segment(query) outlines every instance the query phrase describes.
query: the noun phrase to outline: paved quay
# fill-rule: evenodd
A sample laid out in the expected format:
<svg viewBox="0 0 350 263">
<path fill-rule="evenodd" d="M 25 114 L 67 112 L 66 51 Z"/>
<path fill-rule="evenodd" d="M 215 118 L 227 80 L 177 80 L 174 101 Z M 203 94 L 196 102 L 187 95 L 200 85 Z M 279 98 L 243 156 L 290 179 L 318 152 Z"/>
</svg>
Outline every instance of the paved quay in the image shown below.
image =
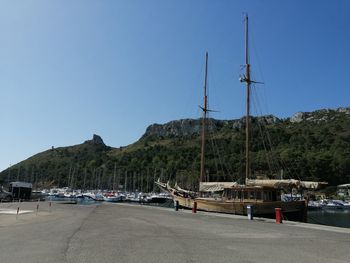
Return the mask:
<svg viewBox="0 0 350 263">
<path fill-rule="evenodd" d="M 177 212 L 173 210 L 155 207 L 125 204 L 77 205 L 58 204 L 53 203 L 51 208 L 48 202 L 41 202 L 36 213 L 37 202 L 19 204 L 21 210 L 30 212 L 17 215 L 10 213 L 1 213 L 1 211 L 14 211 L 18 208 L 18 203 L 0 204 L 0 262 L 34 262 L 38 263 L 47 262 L 143 262 L 270 262 L 312 262 L 350 262 L 350 229 L 320 226 L 290 222 L 278 225 L 272 220 L 264 220 L 260 219 L 249 221 L 244 217 L 200 212 L 194 215 L 189 210 L 181 210 Z"/>
</svg>

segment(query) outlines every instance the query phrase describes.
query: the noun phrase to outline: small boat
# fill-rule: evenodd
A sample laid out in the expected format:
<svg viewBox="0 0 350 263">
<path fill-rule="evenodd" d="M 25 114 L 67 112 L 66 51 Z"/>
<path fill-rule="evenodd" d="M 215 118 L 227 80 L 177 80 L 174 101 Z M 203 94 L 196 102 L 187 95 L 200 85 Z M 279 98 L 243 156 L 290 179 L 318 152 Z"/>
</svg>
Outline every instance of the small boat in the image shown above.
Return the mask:
<svg viewBox="0 0 350 263">
<path fill-rule="evenodd" d="M 142 193 L 130 193 L 126 195 L 125 200 L 125 201 L 132 202 L 138 202 L 138 203 L 142 202 Z"/>
<path fill-rule="evenodd" d="M 145 201 L 148 203 L 164 203 L 170 200 L 172 200 L 172 198 L 169 194 L 165 193 L 161 193 L 157 194 L 156 193 L 149 196 L 146 196 Z"/>
<path fill-rule="evenodd" d="M 88 193 L 83 193 L 83 197 L 89 199 L 91 199 L 95 201 L 104 201 L 104 198 L 102 194 L 96 193 L 86 192 Z"/>
<path fill-rule="evenodd" d="M 350 202 L 346 202 L 341 200 L 333 200 L 331 201 L 332 203 L 337 209 L 341 209 L 346 210 L 350 209 Z"/>
<path fill-rule="evenodd" d="M 124 195 L 113 192 L 109 192 L 111 193 L 106 193 L 104 196 L 104 201 L 109 202 L 122 202 L 124 198 Z"/>
<path fill-rule="evenodd" d="M 308 204 L 308 210 L 321 210 L 322 208 L 322 204 L 318 201 L 309 201 Z"/>
<path fill-rule="evenodd" d="M 335 210 L 342 209 L 343 205 L 344 204 L 342 204 L 336 200 L 323 200 L 322 204 L 322 208 L 326 210 Z"/>
<path fill-rule="evenodd" d="M 350 201 L 343 201 L 343 206 L 344 204 L 343 209 L 349 210 L 350 208 Z"/>
<path fill-rule="evenodd" d="M 123 201 L 123 197 L 119 195 L 120 196 L 105 196 L 104 199 L 105 202 L 121 202 Z"/>
</svg>

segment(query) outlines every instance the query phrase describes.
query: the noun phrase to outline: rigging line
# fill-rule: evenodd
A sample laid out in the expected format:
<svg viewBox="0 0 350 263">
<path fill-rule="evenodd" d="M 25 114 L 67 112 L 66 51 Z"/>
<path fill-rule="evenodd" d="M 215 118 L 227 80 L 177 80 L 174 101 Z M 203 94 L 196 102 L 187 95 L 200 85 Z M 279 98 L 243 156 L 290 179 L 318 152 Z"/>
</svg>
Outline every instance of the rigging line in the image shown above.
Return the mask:
<svg viewBox="0 0 350 263">
<path fill-rule="evenodd" d="M 293 163 L 297 164 L 295 166 L 295 167 L 300 164 L 300 163 L 302 159 L 302 157 L 300 156 L 298 156 L 298 161 L 297 161 L 293 159 Z M 307 132 L 309 133 L 310 128 L 312 128 L 311 125 L 312 124 L 305 124 L 306 126 L 309 130 Z M 297 169 L 295 168 L 296 173 L 297 171 Z"/>
<path fill-rule="evenodd" d="M 296 169 L 297 164 L 293 158 L 292 161 L 292 165 L 288 165 L 285 161 L 286 160 L 282 159 L 279 155 L 279 158 L 277 159 L 280 163 L 282 167 L 286 170 L 289 176 L 289 178 L 298 178 L 300 181 L 300 178 L 298 174 L 297 174 L 295 169 Z M 293 171 L 294 169 L 294 173 Z"/>
<path fill-rule="evenodd" d="M 259 123 L 259 128 L 260 126 L 263 138 L 263 141 L 266 146 L 265 151 L 265 155 L 268 160 L 270 166 L 270 170 L 271 174 L 277 173 L 279 169 L 279 167 L 277 159 L 274 154 L 274 148 L 271 143 L 271 141 L 269 138 L 269 133 L 267 128 L 265 124 L 265 120 L 263 117 L 261 120 L 261 123 Z"/>
<path fill-rule="evenodd" d="M 218 163 L 215 157 L 214 160 L 216 164 L 218 173 L 219 172 L 220 172 L 219 166 L 220 166 L 221 166 L 221 170 L 225 177 L 226 180 L 226 175 L 224 174 L 229 173 L 232 178 L 232 174 L 225 164 L 225 163 L 222 159 L 222 157 L 220 153 L 219 146 L 218 146 L 216 141 L 213 135 L 213 133 L 211 133 L 210 136 L 212 147 L 216 157 L 217 155 L 219 160 L 219 165 L 217 164 Z"/>
<path fill-rule="evenodd" d="M 214 139 L 213 138 L 213 134 L 212 130 L 209 129 L 208 136 L 210 140 L 210 141 L 212 144 L 212 149 L 214 153 L 215 151 L 215 147 L 213 143 Z M 208 124 L 209 124 L 208 126 L 210 127 L 214 127 L 213 120 L 214 119 L 208 119 Z M 218 164 L 216 158 L 214 158 L 214 160 L 217 172 L 219 169 Z"/>
<path fill-rule="evenodd" d="M 222 158 L 222 155 L 220 153 L 219 146 L 217 145 L 215 140 L 212 141 L 213 143 L 216 147 L 216 155 L 218 156 L 220 165 L 221 167 L 222 173 L 224 174 L 225 180 L 227 179 L 226 176 L 227 178 L 226 174 L 229 174 L 232 180 L 232 173 L 230 169 L 229 170 L 228 165 L 225 165 L 225 163 Z M 221 151 L 222 153 L 222 150 Z"/>
<path fill-rule="evenodd" d="M 269 151 L 267 147 L 266 142 L 264 135 L 264 133 L 262 127 L 263 127 L 262 125 L 264 121 L 265 120 L 261 119 L 262 121 L 259 120 L 259 118 L 257 118 L 257 122 L 259 130 L 263 145 L 265 154 L 265 157 L 269 167 L 270 172 L 273 173 L 275 167 L 274 166 L 273 162 L 273 158 L 270 156 Z M 255 96 L 253 94 L 253 104 L 256 104 Z"/>
<path fill-rule="evenodd" d="M 211 70 L 208 73 L 208 89 L 207 94 L 208 92 L 208 98 L 212 98 L 211 99 L 210 101 L 213 101 L 212 96 L 210 92 L 211 88 L 214 90 L 222 90 L 224 86 L 224 81 L 222 78 L 221 80 L 219 84 L 219 86 L 214 75 Z M 220 102 L 220 97 L 216 96 L 215 95 L 217 93 L 214 93 L 214 97 L 214 101 Z M 209 104 L 209 99 L 208 100 L 208 109 L 212 109 L 211 108 Z M 214 113 L 217 109 L 214 108 Z M 219 103 L 219 105 L 223 104 L 224 103 Z M 211 69 L 214 67 L 212 66 L 211 66 Z M 213 64 L 212 62 L 211 65 Z M 219 88 L 220 87 L 222 88 Z"/>
<path fill-rule="evenodd" d="M 283 164 L 289 174 L 290 178 L 298 178 L 300 181 L 301 179 L 297 172 L 296 168 L 298 165 L 298 164 L 293 158 L 291 162 L 292 165 L 287 165 L 287 164 L 281 157 L 280 160 Z M 292 168 L 289 168 L 290 167 Z"/>
<path fill-rule="evenodd" d="M 291 176 L 293 174 L 290 168 L 289 170 L 288 167 L 284 161 L 280 158 L 275 159 L 279 162 L 281 166 L 285 166 L 283 167 L 287 169 Z M 267 132 L 267 136 L 270 142 L 271 146 L 273 145 L 271 139 L 269 132 L 268 134 L 268 129 Z M 295 169 L 297 168 L 291 167 L 294 169 Z M 265 89 L 262 91 L 266 91 Z M 266 98 L 266 95 L 264 92 L 265 96 Z M 266 109 L 268 108 L 266 105 Z M 259 102 L 258 98 L 257 101 Z M 298 174 L 297 177 L 299 178 Z M 262 107 L 260 106 L 259 106 L 260 108 Z M 271 149 L 273 148 L 272 146 Z M 294 160 L 293 161 L 294 163 Z"/>
<path fill-rule="evenodd" d="M 299 165 L 301 161 L 300 157 L 298 155 L 298 159 L 296 159 L 292 158 L 292 166 L 291 166 L 293 171 L 295 171 L 291 174 L 296 174 L 298 179 L 301 180 L 301 179 L 298 172 L 297 167 L 299 167 Z"/>
<path fill-rule="evenodd" d="M 233 182 L 234 181 L 234 177 L 233 168 L 230 164 L 229 159 L 228 162 L 224 162 L 221 155 L 219 155 L 220 160 L 222 164 L 223 170 L 224 173 L 229 174 L 230 180 L 231 178 Z M 223 152 L 224 152 L 224 150 L 220 150 Z M 226 176 L 225 177 L 226 179 Z"/>
<path fill-rule="evenodd" d="M 277 158 L 277 153 L 276 153 L 272 150 L 275 148 L 273 142 L 272 144 L 271 136 L 267 128 L 266 130 L 265 128 L 266 132 L 266 137 L 269 143 L 271 150 L 271 155 L 273 160 L 276 159 L 276 162 L 279 163 L 279 166 L 283 168 L 288 172 L 290 176 L 294 174 L 293 173 L 289 167 L 284 161 L 282 158 L 278 157 Z M 301 178 L 297 175 L 298 176 L 293 176 L 293 178 L 297 177 L 299 179 Z M 278 166 L 278 165 L 276 166 L 277 168 Z"/>
<path fill-rule="evenodd" d="M 258 120 L 259 125 L 258 123 L 258 125 L 260 133 L 261 138 L 262 136 L 262 141 L 264 149 L 266 161 L 267 161 L 270 172 L 272 172 L 273 171 L 272 164 L 271 156 L 268 154 L 268 150 L 266 145 L 265 140 L 263 136 L 262 126 L 259 122 Z"/>
<path fill-rule="evenodd" d="M 218 173 L 220 169 L 219 170 L 219 165 L 217 160 L 214 156 L 214 162 L 216 170 L 216 177 L 218 177 Z M 210 136 L 210 140 L 211 144 L 214 154 L 215 154 L 215 149 L 216 151 L 215 147 L 214 142 L 212 135 L 213 134 L 208 135 Z M 216 181 L 218 181 L 217 179 Z"/>
<path fill-rule="evenodd" d="M 215 144 L 215 140 L 213 134 L 214 133 L 209 133 L 209 136 L 213 152 L 214 152 L 214 156 L 219 156 L 217 153 L 217 148 Z M 216 167 L 217 175 L 219 171 L 220 171 L 218 162 L 216 158 L 214 157 L 214 162 Z M 211 118 L 210 120 L 210 125 L 213 126 L 214 126 Z"/>
<path fill-rule="evenodd" d="M 271 150 L 271 155 L 274 161 L 275 159 L 277 163 L 277 168 L 280 167 L 287 171 L 291 179 L 291 175 L 293 175 L 293 173 L 292 171 L 283 159 L 279 156 L 277 156 L 277 151 L 276 153 L 275 148 L 276 148 L 272 141 L 271 136 L 269 131 L 270 130 L 265 127 L 266 133 L 266 137 L 269 143 Z M 293 178 L 296 178 L 296 176 L 293 176 Z M 292 168 L 294 167 L 292 166 L 291 166 Z M 298 176 L 297 176 L 298 178 L 300 177 Z"/>
<path fill-rule="evenodd" d="M 276 155 L 278 154 L 277 153 L 271 139 L 270 133 L 267 130 L 266 135 L 266 136 L 271 148 L 271 158 L 274 160 L 275 170 L 277 174 L 279 168 L 283 168 L 285 170 L 289 171 L 288 167 L 282 162 L 280 157 Z"/>
<path fill-rule="evenodd" d="M 222 154 L 219 153 L 221 152 L 225 152 L 222 148 L 220 152 L 220 150 L 219 147 L 216 142 L 214 139 L 214 143 L 216 144 L 217 153 L 218 159 L 219 157 L 220 164 L 222 168 L 222 171 L 224 174 L 226 180 L 227 178 L 227 176 L 225 174 L 229 174 L 229 176 L 233 181 L 233 170 L 232 170 L 230 165 L 222 159 Z"/>
<path fill-rule="evenodd" d="M 254 91 L 256 98 L 257 106 L 257 110 L 259 110 L 259 115 L 265 115 L 270 112 L 268 109 L 267 103 L 263 103 L 260 98 L 262 98 L 262 100 L 266 102 L 267 101 L 266 96 L 262 95 L 263 92 L 264 94 L 265 88 L 265 84 L 263 85 L 259 85 L 259 88 L 255 88 L 254 90 Z M 255 85 L 253 86 L 255 87 Z"/>
<path fill-rule="evenodd" d="M 259 127 L 262 127 L 263 124 L 265 129 L 265 133 L 263 132 L 261 136 L 262 136 L 263 143 L 265 140 L 265 135 L 266 137 L 266 138 L 269 143 L 269 148 L 270 146 L 269 152 L 266 148 L 266 153 L 270 158 L 271 164 L 271 168 L 272 166 L 271 172 L 273 172 L 273 170 L 278 171 L 278 161 L 277 164 L 274 160 L 275 158 L 273 150 L 273 145 L 271 141 L 269 132 L 265 124 L 265 119 L 263 115 L 261 114 L 259 114 L 263 117 L 261 119 L 262 121 L 257 120 Z M 255 105 L 260 105 L 258 101 L 259 101 L 254 92 L 253 101 L 253 103 L 257 104 Z M 267 153 L 271 152 L 270 153 L 270 154 Z M 276 159 L 277 161 L 277 158 Z"/>
<path fill-rule="evenodd" d="M 250 32 L 254 31 L 252 32 L 254 33 L 251 33 L 250 40 L 250 41 L 253 47 L 254 55 L 255 55 L 257 59 L 256 58 L 257 63 L 253 63 L 258 65 L 259 72 L 262 78 L 262 82 L 266 83 L 265 82 L 265 81 L 261 65 L 259 54 L 256 47 L 254 35 L 255 35 L 254 30 L 254 27 L 250 26 Z"/>
<path fill-rule="evenodd" d="M 215 152 L 217 149 L 217 147 L 215 147 L 215 140 L 213 139 L 213 135 L 211 131 L 207 129 L 208 133 L 209 137 L 210 135 L 210 140 L 212 145 L 213 153 L 214 151 L 214 156 L 215 156 Z M 218 176 L 219 168 L 218 162 L 216 158 L 214 157 L 214 161 L 216 169 L 217 176 Z M 212 127 L 214 126 L 213 121 L 210 117 L 209 119 L 209 112 L 208 115 L 207 121 L 211 128 Z M 209 96 L 209 88 L 207 89 L 208 93 L 208 98 Z M 208 106 L 210 109 L 209 105 L 209 101 L 207 102 L 208 104 Z M 210 78 L 211 80 L 213 79 L 211 78 Z M 210 72 L 209 74 L 211 74 Z"/>
<path fill-rule="evenodd" d="M 186 93 L 187 96 L 183 96 L 184 98 L 185 107 L 182 107 L 182 109 L 180 113 L 182 113 L 182 116 L 188 116 L 188 112 L 189 113 L 193 116 L 199 116 L 199 114 L 198 110 L 194 110 L 194 109 L 193 105 L 197 105 L 197 104 L 194 100 L 194 98 L 201 98 L 200 93 L 201 89 L 197 88 L 200 86 L 201 88 L 202 84 L 202 76 L 204 71 L 205 65 L 206 64 L 201 62 L 200 66 L 194 67 L 197 68 L 196 73 L 195 75 L 194 73 L 193 83 L 195 83 L 195 87 L 186 88 L 187 92 Z"/>
<path fill-rule="evenodd" d="M 262 68 L 262 64 L 260 59 L 258 49 L 255 47 L 258 45 L 256 45 L 254 36 L 256 35 L 254 32 L 254 22 L 250 30 L 251 34 L 251 38 L 250 36 L 251 41 L 250 41 L 253 47 L 253 54 L 256 58 L 256 60 L 255 60 L 258 67 L 258 71 L 261 77 L 263 83 L 266 84 L 265 79 Z M 268 102 L 266 94 L 266 89 L 263 87 L 266 85 L 262 85 L 264 86 L 260 89 L 262 91 L 263 97 L 265 102 L 264 109 L 266 109 L 266 112 L 269 112 Z"/>
</svg>

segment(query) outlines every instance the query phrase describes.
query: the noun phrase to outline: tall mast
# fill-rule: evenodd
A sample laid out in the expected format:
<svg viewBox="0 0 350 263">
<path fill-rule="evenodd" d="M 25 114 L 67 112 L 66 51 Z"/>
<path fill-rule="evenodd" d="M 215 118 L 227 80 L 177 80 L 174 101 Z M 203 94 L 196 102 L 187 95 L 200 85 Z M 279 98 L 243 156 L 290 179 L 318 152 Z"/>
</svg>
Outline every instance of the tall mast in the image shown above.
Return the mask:
<svg viewBox="0 0 350 263">
<path fill-rule="evenodd" d="M 246 84 L 246 132 L 245 130 L 246 136 L 246 153 L 245 151 L 246 164 L 245 179 L 247 180 L 250 176 L 251 169 L 250 158 L 250 85 L 251 87 L 250 69 L 248 47 L 248 15 L 246 15 L 245 22 L 245 53 L 245 64 L 246 72 L 243 80 L 240 81 L 247 83 Z"/>
<path fill-rule="evenodd" d="M 205 69 L 205 77 L 204 90 L 203 107 L 201 107 L 203 112 L 202 124 L 201 149 L 201 161 L 200 178 L 199 182 L 203 182 L 203 178 L 205 178 L 205 169 L 204 165 L 205 161 L 205 137 L 207 118 L 207 114 L 208 110 L 207 105 L 207 80 L 208 60 L 208 52 L 206 52 Z"/>
</svg>

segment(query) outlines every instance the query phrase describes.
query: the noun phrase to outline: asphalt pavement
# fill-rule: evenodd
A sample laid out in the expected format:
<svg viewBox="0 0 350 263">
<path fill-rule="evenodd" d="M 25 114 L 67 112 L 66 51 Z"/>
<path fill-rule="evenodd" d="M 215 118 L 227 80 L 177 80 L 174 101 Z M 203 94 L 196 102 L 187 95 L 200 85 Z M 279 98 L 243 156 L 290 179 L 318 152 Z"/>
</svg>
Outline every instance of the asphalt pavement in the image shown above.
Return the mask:
<svg viewBox="0 0 350 263">
<path fill-rule="evenodd" d="M 260 262 L 294 262 L 338 262 L 350 262 L 349 250 L 350 246 L 350 229 L 339 228 L 297 223 L 286 223 L 277 226 L 273 220 L 257 219 L 250 221 L 245 217 L 228 215 L 205 213 L 201 212 L 194 214 L 187 210 L 175 211 L 171 209 L 126 204 L 76 205 L 59 204 L 53 203 L 50 207 L 48 202 L 41 202 L 37 211 L 37 202 L 16 204 L 0 204 L 0 211 L 0 262 L 26 262 L 30 263 L 59 262 L 153 262 Z M 15 211 L 19 205 L 22 211 L 30 211 L 23 214 L 1 213 L 1 211 Z"/>
</svg>

